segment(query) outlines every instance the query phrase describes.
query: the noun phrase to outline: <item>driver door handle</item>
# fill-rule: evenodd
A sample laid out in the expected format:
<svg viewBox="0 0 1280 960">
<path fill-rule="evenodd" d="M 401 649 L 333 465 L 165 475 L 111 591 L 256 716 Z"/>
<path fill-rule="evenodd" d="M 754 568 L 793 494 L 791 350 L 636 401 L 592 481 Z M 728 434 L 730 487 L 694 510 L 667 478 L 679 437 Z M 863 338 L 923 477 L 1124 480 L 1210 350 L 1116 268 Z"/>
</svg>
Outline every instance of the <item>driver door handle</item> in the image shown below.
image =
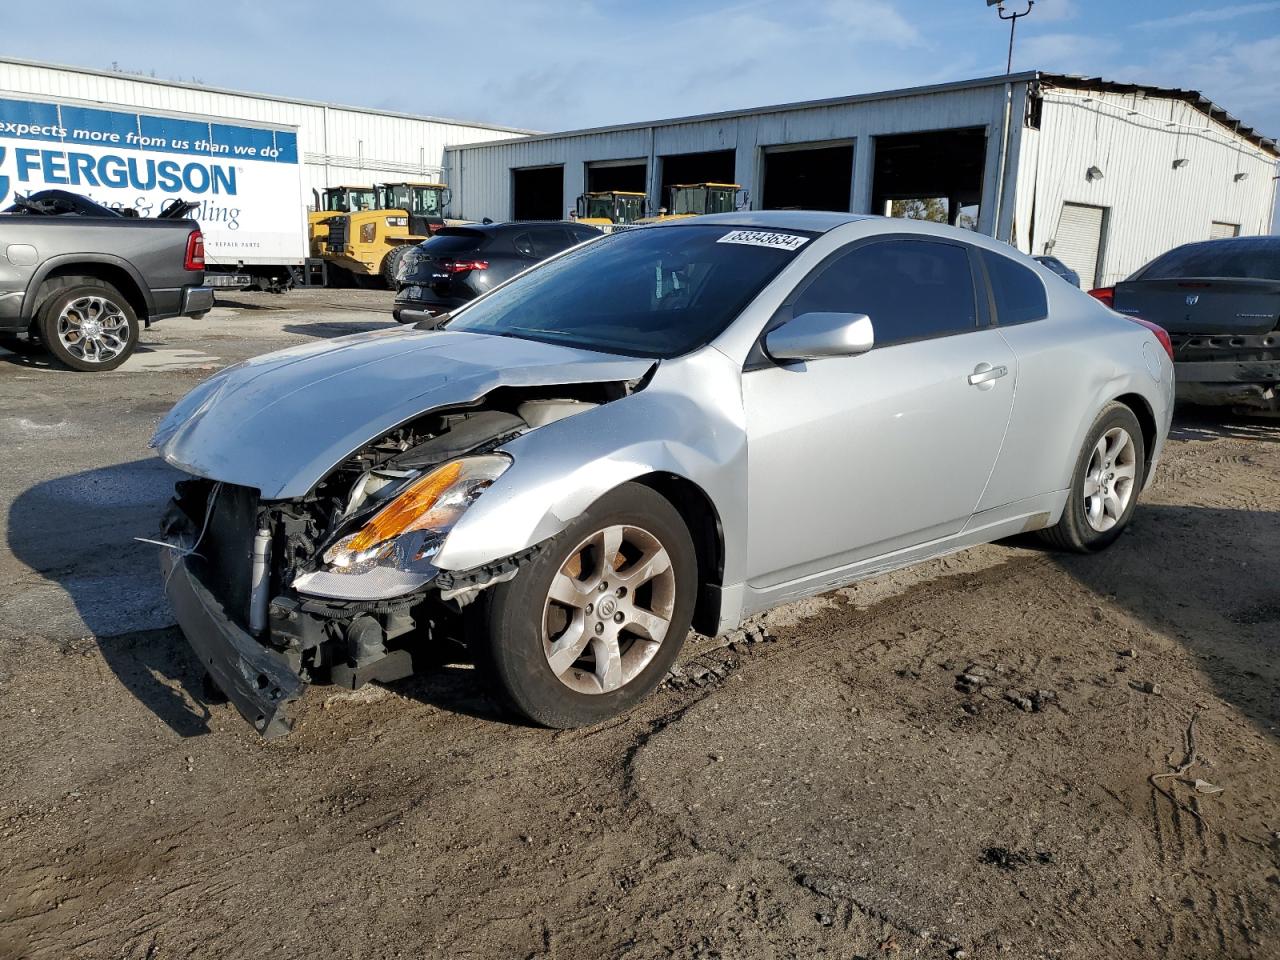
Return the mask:
<svg viewBox="0 0 1280 960">
<path fill-rule="evenodd" d="M 986 384 L 990 385 L 994 381 L 1007 375 L 1008 371 L 1007 366 L 993 366 L 985 362 L 977 365 L 972 373 L 967 378 L 970 385 L 980 386 Z"/>
</svg>

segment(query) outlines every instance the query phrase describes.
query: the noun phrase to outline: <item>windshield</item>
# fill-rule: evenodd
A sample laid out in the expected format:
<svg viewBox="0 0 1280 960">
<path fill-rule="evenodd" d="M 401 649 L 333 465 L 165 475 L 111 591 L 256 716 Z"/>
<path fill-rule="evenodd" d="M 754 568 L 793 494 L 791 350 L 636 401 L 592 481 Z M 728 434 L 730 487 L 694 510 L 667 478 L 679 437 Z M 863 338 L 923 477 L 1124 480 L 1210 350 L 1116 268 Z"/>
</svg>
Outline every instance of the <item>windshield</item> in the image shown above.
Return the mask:
<svg viewBox="0 0 1280 960">
<path fill-rule="evenodd" d="M 724 225 L 689 225 L 643 228 L 603 237 L 539 266 L 472 304 L 447 325 L 449 330 L 508 336 L 642 357 L 669 358 L 687 353 L 714 340 L 813 235 L 798 231 L 754 231 Z"/>
<path fill-rule="evenodd" d="M 618 215 L 615 222 L 625 224 L 633 222 L 644 217 L 644 197 L 620 196 L 617 202 Z"/>
<path fill-rule="evenodd" d="M 361 211 L 374 209 L 375 197 L 375 192 L 371 189 L 364 189 L 360 190 L 355 190 L 350 193 L 350 206 L 353 211 Z"/>
<path fill-rule="evenodd" d="M 1130 279 L 1150 280 L 1191 278 L 1227 278 L 1280 280 L 1280 243 L 1273 238 L 1261 238 L 1226 242 L 1204 242 L 1185 245 L 1163 254 Z"/>
<path fill-rule="evenodd" d="M 701 187 L 678 187 L 672 189 L 672 196 L 671 213 L 675 215 L 684 215 L 688 214 L 699 215 L 706 212 L 707 190 Z"/>
<path fill-rule="evenodd" d="M 413 206 L 410 212 L 415 215 L 431 217 L 439 216 L 441 212 L 441 203 L 442 191 L 433 187 L 414 187 L 413 192 Z"/>
</svg>

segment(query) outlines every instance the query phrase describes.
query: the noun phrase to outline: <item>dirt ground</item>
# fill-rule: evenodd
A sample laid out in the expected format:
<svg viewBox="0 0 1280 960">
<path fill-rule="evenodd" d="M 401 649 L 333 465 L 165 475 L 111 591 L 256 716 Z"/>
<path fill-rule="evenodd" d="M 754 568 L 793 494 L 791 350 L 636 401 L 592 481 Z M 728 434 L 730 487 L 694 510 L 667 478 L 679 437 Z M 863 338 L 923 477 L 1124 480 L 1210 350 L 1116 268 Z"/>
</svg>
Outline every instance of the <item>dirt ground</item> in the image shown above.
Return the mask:
<svg viewBox="0 0 1280 960">
<path fill-rule="evenodd" d="M 283 345 L 385 324 L 386 294 L 295 292 L 284 297 L 242 296 L 200 322 L 170 321 L 147 335 L 148 352 L 122 372 L 86 377 L 0 354 L 0 958 L 628 958 L 1280 958 L 1280 424 L 1185 414 L 1130 531 L 1103 556 L 1066 558 L 1024 543 L 992 545 L 779 610 L 728 639 L 693 638 L 669 682 L 632 715 L 592 730 L 550 733 L 499 719 L 466 664 L 354 694 L 310 689 L 290 738 L 263 743 L 230 707 L 202 704 L 198 671 L 164 606 L 152 550 L 131 537 L 149 535 L 173 476 L 144 446 L 157 417 L 212 368 Z"/>
</svg>

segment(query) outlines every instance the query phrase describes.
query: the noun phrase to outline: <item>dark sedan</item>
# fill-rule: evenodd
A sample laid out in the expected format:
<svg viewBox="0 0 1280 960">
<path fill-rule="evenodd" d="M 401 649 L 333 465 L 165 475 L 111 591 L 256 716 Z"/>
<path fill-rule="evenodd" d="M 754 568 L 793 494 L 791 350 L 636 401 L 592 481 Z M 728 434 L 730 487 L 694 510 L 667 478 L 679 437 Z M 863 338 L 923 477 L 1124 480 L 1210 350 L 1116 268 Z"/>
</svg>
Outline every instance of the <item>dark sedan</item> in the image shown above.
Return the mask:
<svg viewBox="0 0 1280 960">
<path fill-rule="evenodd" d="M 1121 313 L 1155 322 L 1169 332 L 1174 348 L 1178 399 L 1194 403 L 1217 404 L 1275 412 L 1280 410 L 1280 236 L 1254 236 L 1189 243 L 1165 253 L 1116 286 L 1089 291 Z"/>
<path fill-rule="evenodd" d="M 398 290 L 392 316 L 402 323 L 412 323 L 447 313 L 539 262 L 578 244 L 602 236 L 601 231 L 588 225 L 565 221 L 525 222 L 474 224 L 443 228 L 408 254 L 402 263 L 397 282 Z"/>
</svg>

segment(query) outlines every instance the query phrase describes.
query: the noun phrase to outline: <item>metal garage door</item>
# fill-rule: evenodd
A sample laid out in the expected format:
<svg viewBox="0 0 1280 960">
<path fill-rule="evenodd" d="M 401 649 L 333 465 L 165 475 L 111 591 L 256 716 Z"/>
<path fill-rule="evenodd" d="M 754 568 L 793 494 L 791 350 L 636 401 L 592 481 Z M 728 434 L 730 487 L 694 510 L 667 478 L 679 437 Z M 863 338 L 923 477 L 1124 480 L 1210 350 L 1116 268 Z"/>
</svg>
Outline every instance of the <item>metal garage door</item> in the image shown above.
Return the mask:
<svg viewBox="0 0 1280 960">
<path fill-rule="evenodd" d="M 1214 221 L 1211 224 L 1210 239 L 1219 239 L 1235 237 L 1239 235 L 1240 228 L 1238 224 Z"/>
<path fill-rule="evenodd" d="M 1099 260 L 1102 244 L 1106 208 L 1072 203 L 1064 203 L 1052 252 L 1056 257 L 1079 274 L 1083 288 L 1089 289 L 1099 285 Z"/>
</svg>

